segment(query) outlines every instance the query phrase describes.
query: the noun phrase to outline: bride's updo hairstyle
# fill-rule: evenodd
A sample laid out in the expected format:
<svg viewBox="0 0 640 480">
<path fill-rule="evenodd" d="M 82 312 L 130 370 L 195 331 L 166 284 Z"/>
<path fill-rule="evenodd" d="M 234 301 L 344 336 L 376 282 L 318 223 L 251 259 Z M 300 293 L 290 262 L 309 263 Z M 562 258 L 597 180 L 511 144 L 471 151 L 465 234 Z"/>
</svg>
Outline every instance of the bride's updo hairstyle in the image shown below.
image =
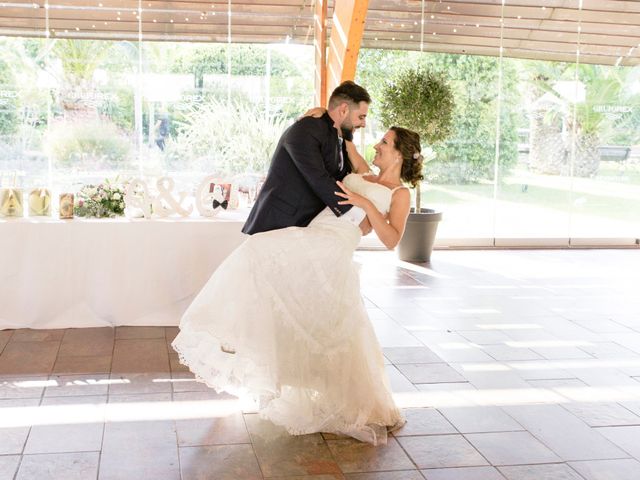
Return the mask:
<svg viewBox="0 0 640 480">
<path fill-rule="evenodd" d="M 420 136 L 416 132 L 400 127 L 393 126 L 389 129 L 395 132 L 395 136 L 394 147 L 400 152 L 403 158 L 401 172 L 401 179 L 415 187 L 424 179 L 424 175 L 422 174 L 423 158 L 421 154 Z"/>
</svg>

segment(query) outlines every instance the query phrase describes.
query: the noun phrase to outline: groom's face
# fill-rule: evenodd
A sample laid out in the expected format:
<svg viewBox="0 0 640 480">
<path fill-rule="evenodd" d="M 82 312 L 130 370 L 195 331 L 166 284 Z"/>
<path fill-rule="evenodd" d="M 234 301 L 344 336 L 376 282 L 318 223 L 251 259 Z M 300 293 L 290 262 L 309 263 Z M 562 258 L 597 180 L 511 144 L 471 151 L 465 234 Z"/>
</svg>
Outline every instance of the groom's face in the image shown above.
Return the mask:
<svg viewBox="0 0 640 480">
<path fill-rule="evenodd" d="M 368 111 L 368 106 L 369 106 L 366 102 L 362 101 L 357 106 L 352 104 L 348 110 L 346 117 L 341 126 L 343 131 L 350 131 L 352 132 L 356 129 L 360 128 L 365 127 L 366 123 L 366 118 Z"/>
</svg>

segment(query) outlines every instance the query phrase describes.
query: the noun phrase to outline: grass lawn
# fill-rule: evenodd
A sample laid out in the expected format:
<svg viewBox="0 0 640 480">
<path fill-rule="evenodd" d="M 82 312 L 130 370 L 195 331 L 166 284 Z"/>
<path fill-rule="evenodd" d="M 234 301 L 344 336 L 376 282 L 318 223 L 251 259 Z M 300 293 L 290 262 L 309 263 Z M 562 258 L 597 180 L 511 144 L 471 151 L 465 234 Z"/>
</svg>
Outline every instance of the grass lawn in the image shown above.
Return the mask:
<svg viewBox="0 0 640 480">
<path fill-rule="evenodd" d="M 621 171 L 610 167 L 601 169 L 597 177 L 590 179 L 579 178 L 572 181 L 567 177 L 533 174 L 522 170 L 507 178 L 498 186 L 497 197 L 498 201 L 557 210 L 565 212 L 572 208 L 573 212 L 603 218 L 640 223 L 640 171 Z M 489 183 L 484 184 L 460 185 L 426 185 L 422 190 L 423 206 L 437 205 L 443 207 L 447 205 L 463 204 L 469 202 L 490 201 L 494 194 L 494 186 Z"/>
</svg>

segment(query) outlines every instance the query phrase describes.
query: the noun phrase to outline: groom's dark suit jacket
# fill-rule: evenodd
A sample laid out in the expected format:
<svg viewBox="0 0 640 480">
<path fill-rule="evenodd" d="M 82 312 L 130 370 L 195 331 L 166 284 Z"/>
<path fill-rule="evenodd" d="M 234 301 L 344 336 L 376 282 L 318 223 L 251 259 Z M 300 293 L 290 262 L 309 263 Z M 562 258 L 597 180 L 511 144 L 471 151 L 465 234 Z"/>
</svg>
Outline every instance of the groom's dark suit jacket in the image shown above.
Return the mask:
<svg viewBox="0 0 640 480">
<path fill-rule="evenodd" d="M 340 170 L 339 166 L 340 158 L 338 133 L 329 115 L 325 113 L 321 118 L 305 117 L 296 122 L 284 132 L 275 150 L 265 182 L 242 230 L 244 233 L 251 234 L 293 226 L 307 226 L 314 217 L 328 205 L 338 217 L 350 209 L 352 205 L 337 205 L 342 199 L 334 194 L 339 190 L 335 180 L 341 180 L 352 170 L 343 144 L 344 167 Z"/>
</svg>

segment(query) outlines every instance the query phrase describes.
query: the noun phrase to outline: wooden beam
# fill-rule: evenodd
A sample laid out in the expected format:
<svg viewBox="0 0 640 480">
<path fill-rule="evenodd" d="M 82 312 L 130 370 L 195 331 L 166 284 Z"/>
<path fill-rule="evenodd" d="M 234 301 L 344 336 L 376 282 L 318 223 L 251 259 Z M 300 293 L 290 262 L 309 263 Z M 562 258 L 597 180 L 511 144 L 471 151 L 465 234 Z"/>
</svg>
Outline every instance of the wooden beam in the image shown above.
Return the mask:
<svg viewBox="0 0 640 480">
<path fill-rule="evenodd" d="M 314 8 L 314 39 L 315 61 L 315 106 L 327 106 L 327 35 L 326 31 L 327 25 L 327 20 L 328 0 L 316 0 Z"/>
<path fill-rule="evenodd" d="M 365 22 L 369 0 L 336 0 L 333 15 L 333 21 L 329 43 L 327 74 L 327 90 L 329 95 L 342 81 L 354 79 L 356 70 L 358 55 L 365 26 Z"/>
</svg>

